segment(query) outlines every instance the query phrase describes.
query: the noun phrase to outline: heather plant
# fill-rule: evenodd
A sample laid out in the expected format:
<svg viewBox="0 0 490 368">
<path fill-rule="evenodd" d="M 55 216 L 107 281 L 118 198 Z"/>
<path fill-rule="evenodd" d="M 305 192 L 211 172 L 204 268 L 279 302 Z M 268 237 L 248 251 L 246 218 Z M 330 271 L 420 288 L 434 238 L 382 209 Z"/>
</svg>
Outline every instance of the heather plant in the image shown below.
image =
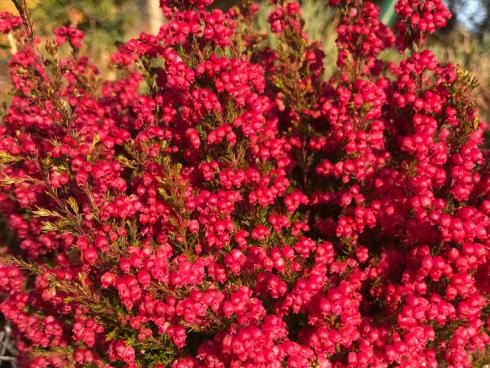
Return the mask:
<svg viewBox="0 0 490 368">
<path fill-rule="evenodd" d="M 333 7 L 326 6 L 325 1 L 309 0 L 304 0 L 300 2 L 301 6 L 301 13 L 303 21 L 303 30 L 307 33 L 309 38 L 321 43 L 321 48 L 324 54 L 323 60 L 324 68 L 324 77 L 328 79 L 337 72 L 336 60 L 338 51 L 335 43 L 336 35 L 336 29 L 338 21 L 338 14 Z M 263 33 L 267 36 L 264 40 L 265 44 L 274 48 L 278 47 L 277 37 L 272 31 L 268 21 L 268 17 L 274 6 L 269 1 L 261 1 L 259 4 L 259 10 L 254 18 L 258 33 L 259 32 Z"/>
<path fill-rule="evenodd" d="M 15 237 L 2 252 L 0 268 L 1 313 L 13 328 L 20 367 L 174 367 L 467 367 L 489 347 L 490 237 L 490 182 L 488 152 L 482 148 L 485 123 L 479 121 L 472 94 L 477 79 L 456 65 L 442 63 L 424 46 L 427 35 L 444 26 L 451 15 L 440 0 L 399 0 L 395 8 L 399 18 L 394 32 L 379 21 L 379 7 L 366 0 L 330 0 L 328 5 L 338 12 L 336 71 L 333 78 L 324 79 L 324 51 L 304 30 L 300 4 L 290 0 L 272 0 L 268 21 L 276 42 L 267 42 L 254 26 L 258 5 L 246 0 L 226 11 L 210 8 L 214 0 L 162 0 L 160 4 L 167 21 L 156 35 L 144 34 L 123 44 L 111 59 L 119 77 L 105 82 L 81 49 L 85 34 L 74 27 L 61 26 L 44 45 L 38 40 L 23 0 L 14 0 L 21 17 L 1 14 L 0 29 L 18 32 L 24 41 L 10 63 L 14 97 L 0 124 L 0 209 Z M 384 60 L 380 55 L 393 48 L 404 54 L 399 63 Z"/>
</svg>

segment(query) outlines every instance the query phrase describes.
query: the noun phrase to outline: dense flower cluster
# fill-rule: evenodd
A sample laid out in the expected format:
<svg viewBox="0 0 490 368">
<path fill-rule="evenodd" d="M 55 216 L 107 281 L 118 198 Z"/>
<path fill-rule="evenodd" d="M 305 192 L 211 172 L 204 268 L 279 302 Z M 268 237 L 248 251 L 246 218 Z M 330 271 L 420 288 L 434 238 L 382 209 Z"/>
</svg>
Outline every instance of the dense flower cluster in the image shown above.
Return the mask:
<svg viewBox="0 0 490 368">
<path fill-rule="evenodd" d="M 22 24 L 22 20 L 19 16 L 15 16 L 7 12 L 0 12 L 0 32 L 3 33 L 7 33 L 11 30 L 15 28 L 20 26 Z"/>
<path fill-rule="evenodd" d="M 379 8 L 367 0 L 329 0 L 340 12 L 338 73 L 327 82 L 323 77 L 323 51 L 303 32 L 299 2 L 275 0 L 269 20 L 278 45 L 277 50 L 263 44 L 251 25 L 258 6 L 249 1 L 225 11 L 210 8 L 212 0 L 161 0 L 161 6 L 167 20 L 157 35 L 144 34 L 124 44 L 112 58 L 118 78 L 104 82 L 82 52 L 83 32 L 62 26 L 41 53 L 25 11 L 20 11 L 25 28 L 23 45 L 9 63 L 15 95 L 0 125 L 0 210 L 17 239 L 0 263 L 0 313 L 14 324 L 20 367 L 149 367 L 153 368 L 290 367 L 470 367 L 473 353 L 488 349 L 490 320 L 490 186 L 489 153 L 482 148 L 484 123 L 478 121 L 471 94 L 476 82 L 472 76 L 455 65 L 440 63 L 431 51 L 423 49 L 424 35 L 442 26 L 450 15 L 439 0 L 399 1 L 396 7 L 399 18 L 395 33 L 379 21 Z M 381 51 L 395 47 L 408 50 L 400 64 L 380 59 Z M 17 19 L 1 15 L 2 30 L 17 26 Z"/>
</svg>

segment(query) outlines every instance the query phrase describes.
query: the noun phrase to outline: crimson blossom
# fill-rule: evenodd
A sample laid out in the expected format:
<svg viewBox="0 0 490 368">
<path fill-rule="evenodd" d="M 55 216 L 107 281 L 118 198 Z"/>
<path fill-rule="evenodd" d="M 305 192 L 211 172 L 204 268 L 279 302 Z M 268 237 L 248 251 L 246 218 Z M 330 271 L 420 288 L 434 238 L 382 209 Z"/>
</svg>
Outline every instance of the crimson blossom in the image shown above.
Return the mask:
<svg viewBox="0 0 490 368">
<path fill-rule="evenodd" d="M 119 47 L 112 59 L 116 77 L 106 81 L 84 53 L 83 32 L 63 25 L 54 32 L 54 40 L 39 41 L 22 0 L 15 1 L 21 17 L 0 13 L 0 31 L 16 34 L 22 44 L 9 63 L 13 97 L 0 122 L 0 210 L 15 240 L 4 244 L 0 265 L 0 313 L 13 325 L 19 367 L 235 368 L 380 367 L 471 367 L 475 354 L 488 350 L 490 319 L 490 189 L 489 152 L 483 148 L 485 123 L 478 120 L 472 93 L 477 80 L 457 65 L 440 62 L 424 45 L 429 34 L 444 26 L 451 16 L 441 0 L 399 0 L 395 8 L 399 18 L 393 31 L 379 20 L 380 9 L 368 0 L 329 0 L 338 13 L 336 73 L 325 79 L 322 45 L 305 34 L 298 1 L 271 0 L 270 39 L 254 30 L 258 4 L 245 0 L 226 11 L 211 7 L 214 0 L 160 0 L 167 21 L 156 35 L 143 34 Z M 395 49 L 403 55 L 400 62 L 387 61 L 385 51 Z"/>
</svg>

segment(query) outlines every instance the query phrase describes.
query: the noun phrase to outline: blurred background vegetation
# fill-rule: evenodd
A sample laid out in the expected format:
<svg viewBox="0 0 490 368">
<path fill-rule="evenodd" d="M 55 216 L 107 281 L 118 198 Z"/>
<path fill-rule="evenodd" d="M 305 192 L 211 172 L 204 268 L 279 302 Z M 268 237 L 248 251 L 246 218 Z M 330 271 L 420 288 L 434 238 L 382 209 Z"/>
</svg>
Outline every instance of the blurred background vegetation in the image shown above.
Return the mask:
<svg viewBox="0 0 490 368">
<path fill-rule="evenodd" d="M 48 36 L 55 27 L 61 24 L 77 26 L 86 32 L 86 51 L 102 70 L 109 65 L 108 61 L 117 44 L 137 35 L 141 32 L 156 32 L 163 20 L 158 8 L 158 0 L 28 0 L 39 36 Z M 477 97 L 482 114 L 486 120 L 490 119 L 490 47 L 490 0 L 446 0 L 446 4 L 453 12 L 454 16 L 446 28 L 433 36 L 430 41 L 430 46 L 442 61 L 449 61 L 458 63 L 474 73 L 480 81 Z M 326 5 L 327 0 L 301 0 L 305 28 L 311 39 L 322 41 L 326 55 L 325 64 L 327 77 L 334 72 L 336 59 L 335 32 L 337 17 L 334 11 Z M 6 64 L 9 58 L 10 46 L 6 37 L 0 37 L 0 44 L 3 51 L 0 50 L 0 90 L 4 90 L 6 79 Z M 269 0 L 258 0 L 261 7 L 257 19 L 257 29 L 268 33 L 267 16 L 270 10 Z M 11 0 L 0 0 L 0 11 L 15 11 Z M 240 0 L 216 0 L 216 7 L 229 8 Z M 392 0 L 376 0 L 379 6 L 386 7 Z M 385 57 L 395 60 L 400 57 L 393 51 Z"/>
</svg>

